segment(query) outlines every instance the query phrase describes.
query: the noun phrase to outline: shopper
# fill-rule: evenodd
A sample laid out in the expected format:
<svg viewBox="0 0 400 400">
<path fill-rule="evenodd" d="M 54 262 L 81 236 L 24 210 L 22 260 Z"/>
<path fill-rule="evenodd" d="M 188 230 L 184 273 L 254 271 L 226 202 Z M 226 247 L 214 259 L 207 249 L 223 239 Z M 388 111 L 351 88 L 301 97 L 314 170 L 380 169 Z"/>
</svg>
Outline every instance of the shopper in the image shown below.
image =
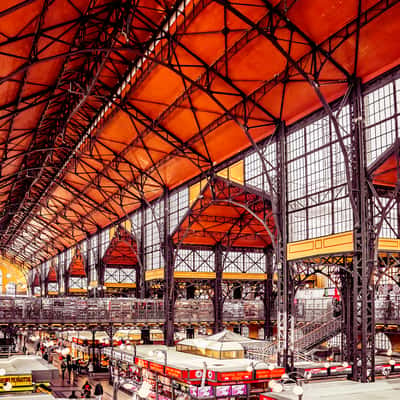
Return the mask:
<svg viewBox="0 0 400 400">
<path fill-rule="evenodd" d="M 97 383 L 97 385 L 95 387 L 94 394 L 96 398 L 96 400 L 102 400 L 103 392 L 103 388 L 101 384 L 102 383 Z"/>
<path fill-rule="evenodd" d="M 90 398 L 91 394 L 91 391 L 92 387 L 88 381 L 87 379 L 86 381 L 82 387 L 83 391 L 83 394 L 88 398 Z"/>
<path fill-rule="evenodd" d="M 93 363 L 90 361 L 89 360 L 88 367 L 88 375 L 90 378 L 93 374 L 94 369 L 93 367 Z"/>
<path fill-rule="evenodd" d="M 69 383 L 73 383 L 71 381 L 71 377 L 73 377 L 72 370 L 72 364 L 67 362 L 68 378 Z"/>
<path fill-rule="evenodd" d="M 71 399 L 77 399 L 78 398 L 75 392 L 75 391 L 74 389 L 69 397 Z"/>
<path fill-rule="evenodd" d="M 65 373 L 67 366 L 66 362 L 63 360 L 61 363 L 62 381 L 63 380 L 64 382 L 65 377 Z"/>
</svg>

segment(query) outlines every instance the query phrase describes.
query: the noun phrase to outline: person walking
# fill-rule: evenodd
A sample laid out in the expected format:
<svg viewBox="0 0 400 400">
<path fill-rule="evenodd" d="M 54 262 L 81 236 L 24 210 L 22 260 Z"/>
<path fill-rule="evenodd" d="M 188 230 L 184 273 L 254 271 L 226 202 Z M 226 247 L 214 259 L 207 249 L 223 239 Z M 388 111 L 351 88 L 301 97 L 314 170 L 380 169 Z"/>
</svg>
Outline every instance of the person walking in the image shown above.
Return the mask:
<svg viewBox="0 0 400 400">
<path fill-rule="evenodd" d="M 93 374 L 94 369 L 93 364 L 91 361 L 89 361 L 88 366 L 88 375 L 90 378 Z"/>
<path fill-rule="evenodd" d="M 96 398 L 96 400 L 102 400 L 103 393 L 104 391 L 102 386 L 101 383 L 97 383 L 95 387 L 94 394 Z"/>
<path fill-rule="evenodd" d="M 88 381 L 87 379 L 86 381 L 82 387 L 83 391 L 83 394 L 88 398 L 90 398 L 91 394 L 91 391 L 92 387 Z"/>
<path fill-rule="evenodd" d="M 62 379 L 64 382 L 65 377 L 65 373 L 67 366 L 66 362 L 63 360 L 61 364 Z"/>
<path fill-rule="evenodd" d="M 73 379 L 72 369 L 72 365 L 70 361 L 69 363 L 67 362 L 68 378 L 69 383 L 72 383 L 71 378 L 72 377 Z"/>
</svg>

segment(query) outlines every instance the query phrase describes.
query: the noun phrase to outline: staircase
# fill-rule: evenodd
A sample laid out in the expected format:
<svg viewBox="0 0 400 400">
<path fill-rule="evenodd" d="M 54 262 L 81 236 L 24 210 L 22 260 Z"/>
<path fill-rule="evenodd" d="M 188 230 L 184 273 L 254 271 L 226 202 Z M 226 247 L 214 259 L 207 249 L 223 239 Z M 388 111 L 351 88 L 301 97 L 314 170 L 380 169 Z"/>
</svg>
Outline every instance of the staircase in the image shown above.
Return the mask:
<svg viewBox="0 0 400 400">
<path fill-rule="evenodd" d="M 305 360 L 310 361 L 312 360 L 304 353 L 316 346 L 330 339 L 340 332 L 341 328 L 341 317 L 332 317 L 332 312 L 330 311 L 304 325 L 296 328 L 293 333 L 294 335 L 294 351 L 295 359 L 303 361 Z M 246 347 L 246 353 L 249 358 L 266 362 L 274 362 L 276 358 L 277 348 L 277 341 L 271 342 L 264 342 L 261 344 L 257 343 L 257 344 Z"/>
</svg>

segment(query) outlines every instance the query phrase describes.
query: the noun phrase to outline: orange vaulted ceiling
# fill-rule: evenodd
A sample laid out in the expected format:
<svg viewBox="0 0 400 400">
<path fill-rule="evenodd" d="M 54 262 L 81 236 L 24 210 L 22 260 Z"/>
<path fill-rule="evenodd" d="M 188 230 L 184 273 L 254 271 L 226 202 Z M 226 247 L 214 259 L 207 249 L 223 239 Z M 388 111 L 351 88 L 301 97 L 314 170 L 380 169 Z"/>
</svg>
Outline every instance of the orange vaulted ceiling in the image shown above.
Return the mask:
<svg viewBox="0 0 400 400">
<path fill-rule="evenodd" d="M 271 245 L 271 239 L 275 234 L 275 226 L 268 197 L 261 192 L 227 180 L 220 177 L 215 177 L 209 181 L 172 235 L 173 241 L 178 248 L 182 246 L 213 246 L 220 244 L 228 248 L 265 248 Z"/>
<path fill-rule="evenodd" d="M 366 82 L 399 64 L 400 50 L 397 39 L 400 35 L 400 3 L 394 0 L 294 0 L 290 1 L 246 0 L 241 1 L 215 0 L 167 1 L 145 0 L 134 1 L 88 0 L 8 0 L 0 3 L 0 121 L 2 167 L 0 179 L 1 233 L 0 247 L 35 265 L 140 207 L 144 195 L 148 201 L 159 197 L 167 187 L 173 189 L 250 146 L 252 140 L 260 140 L 272 134 L 281 120 L 289 125 L 322 106 L 314 90 L 317 86 L 327 101 L 333 101 L 345 93 L 354 75 Z M 307 78 L 311 78 L 318 83 L 312 86 Z"/>
</svg>

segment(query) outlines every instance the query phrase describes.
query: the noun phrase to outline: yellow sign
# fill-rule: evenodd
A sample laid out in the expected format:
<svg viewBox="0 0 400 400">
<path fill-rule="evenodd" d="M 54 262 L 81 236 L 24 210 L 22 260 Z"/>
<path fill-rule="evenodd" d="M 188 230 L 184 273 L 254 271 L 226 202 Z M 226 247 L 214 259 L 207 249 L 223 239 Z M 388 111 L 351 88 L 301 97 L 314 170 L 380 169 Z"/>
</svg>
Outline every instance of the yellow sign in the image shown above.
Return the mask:
<svg viewBox="0 0 400 400">
<path fill-rule="evenodd" d="M 12 388 L 20 386 L 31 386 L 32 384 L 32 375 L 11 375 L 7 376 L 0 376 L 0 385 L 4 386 L 7 382 L 11 382 Z"/>
</svg>

